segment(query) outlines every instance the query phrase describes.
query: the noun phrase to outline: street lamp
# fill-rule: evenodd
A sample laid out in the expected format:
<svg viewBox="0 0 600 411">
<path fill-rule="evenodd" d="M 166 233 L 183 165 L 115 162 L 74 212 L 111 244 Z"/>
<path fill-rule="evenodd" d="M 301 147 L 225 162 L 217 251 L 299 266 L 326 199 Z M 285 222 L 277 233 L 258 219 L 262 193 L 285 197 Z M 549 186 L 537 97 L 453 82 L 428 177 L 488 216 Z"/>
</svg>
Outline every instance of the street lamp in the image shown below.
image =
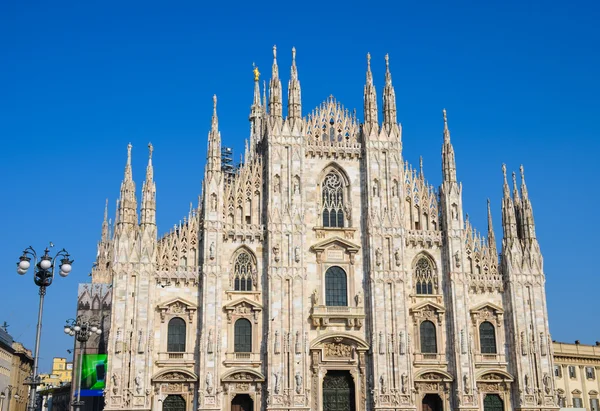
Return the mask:
<svg viewBox="0 0 600 411">
<path fill-rule="evenodd" d="M 80 343 L 80 347 L 78 359 L 79 363 L 77 370 L 77 378 L 75 382 L 76 397 L 71 405 L 78 411 L 84 404 L 80 397 L 81 385 L 82 361 L 82 354 L 85 349 L 85 345 L 92 334 L 102 335 L 102 330 L 99 326 L 99 321 L 95 319 L 85 320 L 79 315 L 76 320 L 70 319 L 65 323 L 64 330 L 65 334 L 75 337 Z"/>
<path fill-rule="evenodd" d="M 31 260 L 33 257 L 33 266 L 34 282 L 39 288 L 39 294 L 40 298 L 39 303 L 38 320 L 36 333 L 34 357 L 34 364 L 31 376 L 25 384 L 30 386 L 30 391 L 28 407 L 29 411 L 35 411 L 36 395 L 36 388 L 40 383 L 40 378 L 38 374 L 38 360 L 42 323 L 43 305 L 46 288 L 50 286 L 54 278 L 56 264 L 56 260 L 60 258 L 59 271 L 60 276 L 65 277 L 71 272 L 73 260 L 70 260 L 70 255 L 64 248 L 57 253 L 53 258 L 49 255 L 50 249 L 46 248 L 43 255 L 39 259 L 35 250 L 30 246 L 24 250 L 17 264 L 17 273 L 22 276 L 27 272 L 31 265 Z M 54 247 L 51 242 L 50 247 Z"/>
<path fill-rule="evenodd" d="M 14 387 L 11 385 L 7 385 L 5 389 L 1 392 L 0 393 L 0 410 L 4 409 L 3 408 L 4 399 L 8 397 L 8 401 L 7 410 L 5 411 L 10 411 L 10 404 L 12 392 Z M 7 395 L 6 391 L 7 392 L 9 393 Z"/>
</svg>

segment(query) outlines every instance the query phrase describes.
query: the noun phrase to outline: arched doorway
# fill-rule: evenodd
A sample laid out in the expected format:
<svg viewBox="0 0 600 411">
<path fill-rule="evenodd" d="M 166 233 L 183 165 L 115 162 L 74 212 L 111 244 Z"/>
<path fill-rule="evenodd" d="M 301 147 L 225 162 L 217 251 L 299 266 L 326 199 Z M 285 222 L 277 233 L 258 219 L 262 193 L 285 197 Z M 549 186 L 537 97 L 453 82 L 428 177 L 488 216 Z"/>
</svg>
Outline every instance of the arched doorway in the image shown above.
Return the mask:
<svg viewBox="0 0 600 411">
<path fill-rule="evenodd" d="M 422 402 L 422 411 L 443 411 L 443 404 L 441 398 L 436 394 L 426 394 L 423 399 Z"/>
<path fill-rule="evenodd" d="M 487 394 L 484 399 L 484 411 L 503 411 L 504 409 L 503 402 L 499 395 L 495 394 Z"/>
<path fill-rule="evenodd" d="M 163 408 L 162 406 L 163 411 L 186 411 L 186 404 L 184 398 L 180 395 L 168 395 L 163 402 Z"/>
<path fill-rule="evenodd" d="M 231 405 L 231 411 L 253 411 L 253 401 L 251 397 L 247 394 L 238 394 L 233 398 Z"/>
<path fill-rule="evenodd" d="M 355 411 L 355 389 L 353 379 L 349 371 L 332 371 L 328 371 L 323 380 L 323 409 L 329 411 Z"/>
</svg>

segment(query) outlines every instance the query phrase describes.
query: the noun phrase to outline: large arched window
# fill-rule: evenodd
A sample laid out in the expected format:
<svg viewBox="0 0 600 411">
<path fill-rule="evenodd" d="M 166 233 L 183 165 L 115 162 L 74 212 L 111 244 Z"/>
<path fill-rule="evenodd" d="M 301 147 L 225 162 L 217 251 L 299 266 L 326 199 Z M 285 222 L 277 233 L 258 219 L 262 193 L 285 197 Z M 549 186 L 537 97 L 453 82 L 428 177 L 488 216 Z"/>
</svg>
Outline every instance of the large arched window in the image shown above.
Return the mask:
<svg viewBox="0 0 600 411">
<path fill-rule="evenodd" d="M 415 269 L 415 274 L 416 294 L 422 294 L 426 295 L 434 293 L 434 271 L 431 262 L 426 257 L 421 257 L 417 262 Z"/>
<path fill-rule="evenodd" d="M 326 302 L 326 306 L 347 306 L 347 276 L 345 272 L 342 268 L 335 266 L 328 268 L 325 274 Z"/>
<path fill-rule="evenodd" d="M 242 318 L 235 321 L 234 332 L 234 352 L 252 352 L 252 326 L 249 320 Z"/>
<path fill-rule="evenodd" d="M 421 349 L 421 353 L 437 353 L 437 347 L 436 332 L 435 325 L 430 321 L 423 321 L 420 326 L 420 335 Z"/>
<path fill-rule="evenodd" d="M 248 252 L 242 251 L 236 258 L 234 264 L 234 290 L 239 291 L 251 291 L 253 288 L 253 268 L 252 259 Z"/>
<path fill-rule="evenodd" d="M 184 320 L 178 317 L 175 317 L 170 320 L 168 324 L 168 328 L 167 349 L 168 352 L 185 352 L 186 329 L 186 325 Z"/>
<path fill-rule="evenodd" d="M 479 327 L 480 347 L 482 354 L 495 354 L 497 353 L 495 333 L 495 328 L 490 322 L 486 321 L 481 323 Z"/>
<path fill-rule="evenodd" d="M 323 207 L 322 211 L 323 227 L 344 227 L 344 214 L 343 181 L 341 177 L 338 173 L 331 171 L 325 177 L 322 184 L 322 199 Z"/>
</svg>

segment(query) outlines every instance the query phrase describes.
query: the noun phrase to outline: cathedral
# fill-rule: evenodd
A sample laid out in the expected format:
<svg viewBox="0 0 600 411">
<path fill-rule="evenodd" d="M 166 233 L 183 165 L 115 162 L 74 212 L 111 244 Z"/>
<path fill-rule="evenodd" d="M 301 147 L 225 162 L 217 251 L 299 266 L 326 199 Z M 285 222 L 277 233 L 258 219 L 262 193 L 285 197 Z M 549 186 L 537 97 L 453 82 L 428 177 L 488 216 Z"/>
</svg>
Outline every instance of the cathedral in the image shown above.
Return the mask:
<svg viewBox="0 0 600 411">
<path fill-rule="evenodd" d="M 105 394 L 105 410 L 210 411 L 309 410 L 342 411 L 557 410 L 542 258 L 536 235 L 531 203 L 521 166 L 519 186 L 514 172 L 509 178 L 503 165 L 502 240 L 497 244 L 488 201 L 487 236 L 476 231 L 465 216 L 454 153 L 445 109 L 441 143 L 442 183 L 437 189 L 428 183 L 421 168 L 414 168 L 403 160 L 402 139 L 388 55 L 381 104 L 382 121 L 368 54 L 362 120 L 331 96 L 309 113 L 303 112 L 296 51 L 292 49 L 291 73 L 287 89 L 287 114 L 283 114 L 284 98 L 275 48 L 271 77 L 262 89 L 258 68 L 254 69 L 254 92 L 249 118 L 251 128 L 242 163 L 233 168 L 223 160 L 216 95 L 208 139 L 208 151 L 199 204 L 175 228 L 158 238 L 156 198 L 151 144 L 139 209 L 133 176 L 130 144 L 113 229 L 105 217 L 92 282 L 113 285 Z"/>
</svg>

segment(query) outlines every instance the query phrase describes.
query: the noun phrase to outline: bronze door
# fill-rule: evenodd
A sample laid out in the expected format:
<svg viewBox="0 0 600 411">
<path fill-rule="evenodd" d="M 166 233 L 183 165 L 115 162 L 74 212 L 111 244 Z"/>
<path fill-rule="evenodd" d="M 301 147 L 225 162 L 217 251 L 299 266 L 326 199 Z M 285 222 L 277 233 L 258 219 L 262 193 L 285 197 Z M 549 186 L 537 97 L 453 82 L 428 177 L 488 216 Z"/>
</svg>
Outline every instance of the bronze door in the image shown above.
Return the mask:
<svg viewBox="0 0 600 411">
<path fill-rule="evenodd" d="M 186 411 L 186 404 L 184 399 L 179 395 L 170 395 L 166 397 L 163 403 L 163 411 Z"/>
<path fill-rule="evenodd" d="M 500 397 L 496 394 L 487 394 L 484 400 L 484 411 L 504 411 L 503 402 Z"/>
<path fill-rule="evenodd" d="M 323 381 L 323 411 L 355 411 L 355 393 L 353 379 L 348 371 L 328 371 Z"/>
</svg>

